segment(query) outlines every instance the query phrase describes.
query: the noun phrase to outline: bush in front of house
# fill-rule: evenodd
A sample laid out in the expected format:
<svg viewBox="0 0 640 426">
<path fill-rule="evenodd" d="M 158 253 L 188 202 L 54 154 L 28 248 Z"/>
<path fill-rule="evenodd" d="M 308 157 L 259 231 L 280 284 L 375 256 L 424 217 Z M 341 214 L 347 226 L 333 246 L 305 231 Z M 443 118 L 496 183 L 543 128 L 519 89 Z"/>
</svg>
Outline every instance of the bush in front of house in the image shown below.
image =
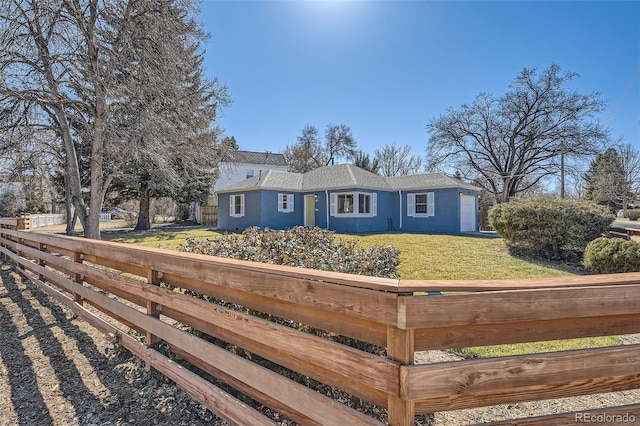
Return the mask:
<svg viewBox="0 0 640 426">
<path fill-rule="evenodd" d="M 607 207 L 588 202 L 569 200 L 530 199 L 518 200 L 494 206 L 489 212 L 489 220 L 494 229 L 501 235 L 507 245 L 512 248 L 521 248 L 551 258 L 560 258 L 563 252 L 583 252 L 588 243 L 599 237 L 608 229 L 614 218 Z"/>
<path fill-rule="evenodd" d="M 358 248 L 356 240 L 338 238 L 334 232 L 318 228 L 298 227 L 283 231 L 278 231 L 253 227 L 245 230 L 242 235 L 230 234 L 211 240 L 201 240 L 189 239 L 179 251 L 266 263 L 389 278 L 400 278 L 396 268 L 400 262 L 398 249 L 391 246 L 372 246 L 368 248 Z M 327 332 L 250 309 L 225 301 L 215 299 L 188 291 L 186 293 L 220 305 L 284 325 L 374 353 L 384 352 L 384 348 L 365 342 Z M 229 345 L 228 349 L 236 351 L 235 347 Z"/>
<path fill-rule="evenodd" d="M 636 220 L 640 219 L 640 209 L 630 209 L 632 210 L 627 210 L 625 214 L 625 217 L 632 221 L 638 221 Z"/>
<path fill-rule="evenodd" d="M 379 277 L 398 278 L 399 251 L 396 247 L 375 245 L 368 248 L 359 248 L 356 241 L 337 238 L 334 232 L 318 228 L 298 227 L 283 231 L 279 231 L 252 227 L 244 231 L 241 236 L 237 234 L 228 234 L 213 240 L 188 240 L 181 251 L 266 263 Z"/>
<path fill-rule="evenodd" d="M 608 238 L 600 237 L 589 243 L 585 250 L 583 265 L 586 269 L 595 274 L 604 274 L 630 272 L 636 272 L 640 271 L 640 244 L 630 240 L 626 240 L 618 238 Z"/>
</svg>

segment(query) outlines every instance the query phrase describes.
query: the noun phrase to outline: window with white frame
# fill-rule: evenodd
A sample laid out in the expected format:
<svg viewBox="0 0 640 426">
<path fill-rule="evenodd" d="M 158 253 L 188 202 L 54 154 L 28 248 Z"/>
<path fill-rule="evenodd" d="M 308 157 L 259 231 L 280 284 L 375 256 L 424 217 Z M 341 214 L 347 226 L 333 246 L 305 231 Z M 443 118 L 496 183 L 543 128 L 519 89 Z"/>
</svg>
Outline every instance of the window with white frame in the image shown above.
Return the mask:
<svg viewBox="0 0 640 426">
<path fill-rule="evenodd" d="M 294 194 L 288 194 L 278 193 L 278 211 L 285 213 L 294 212 Z"/>
<path fill-rule="evenodd" d="M 245 214 L 245 198 L 244 194 L 234 194 L 230 196 L 230 217 L 243 217 Z"/>
<path fill-rule="evenodd" d="M 407 215 L 410 217 L 427 217 L 435 215 L 435 197 L 433 192 L 428 192 L 426 193 L 413 193 L 407 194 Z"/>
<path fill-rule="evenodd" d="M 371 194 L 363 193 L 359 193 L 358 196 L 358 210 L 357 210 L 359 214 L 370 214 L 372 213 L 371 208 Z"/>
<path fill-rule="evenodd" d="M 330 212 L 332 216 L 341 217 L 372 217 L 377 215 L 377 193 L 352 192 L 354 193 L 331 193 L 331 199 Z"/>
<path fill-rule="evenodd" d="M 246 178 L 248 179 L 254 176 L 255 175 L 255 171 L 252 169 L 247 169 L 246 172 Z"/>
</svg>

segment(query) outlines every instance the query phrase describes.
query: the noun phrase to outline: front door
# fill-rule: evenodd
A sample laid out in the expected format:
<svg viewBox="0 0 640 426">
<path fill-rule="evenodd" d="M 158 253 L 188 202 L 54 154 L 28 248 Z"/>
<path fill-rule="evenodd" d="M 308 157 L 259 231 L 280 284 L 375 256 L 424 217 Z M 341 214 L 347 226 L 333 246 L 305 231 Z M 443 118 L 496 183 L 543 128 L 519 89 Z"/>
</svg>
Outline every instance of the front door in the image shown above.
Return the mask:
<svg viewBox="0 0 640 426">
<path fill-rule="evenodd" d="M 315 226 L 315 195 L 305 195 L 305 201 L 304 205 L 305 207 L 304 226 L 311 227 Z"/>
</svg>

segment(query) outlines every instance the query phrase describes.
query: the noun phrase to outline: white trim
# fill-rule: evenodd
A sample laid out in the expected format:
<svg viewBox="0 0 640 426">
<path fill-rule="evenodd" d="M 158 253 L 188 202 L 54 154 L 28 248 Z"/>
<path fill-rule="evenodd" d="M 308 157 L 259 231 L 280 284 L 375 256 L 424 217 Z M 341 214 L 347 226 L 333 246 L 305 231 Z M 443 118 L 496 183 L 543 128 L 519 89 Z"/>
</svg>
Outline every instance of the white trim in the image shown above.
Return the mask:
<svg viewBox="0 0 640 426">
<path fill-rule="evenodd" d="M 331 193 L 331 215 L 337 217 L 342 218 L 355 217 L 353 218 L 376 217 L 377 215 L 377 193 L 373 192 L 354 191 L 352 192 Z M 348 213 L 342 213 L 338 212 L 338 197 L 341 196 L 351 196 L 353 203 L 352 212 Z M 360 195 L 369 196 L 370 213 L 359 213 L 359 201 Z"/>
<path fill-rule="evenodd" d="M 435 216 L 435 196 L 434 192 L 428 192 L 427 195 L 427 216 Z"/>
<path fill-rule="evenodd" d="M 287 213 L 289 213 L 294 211 L 294 194 L 290 193 L 287 194 L 283 193 L 278 193 L 278 212 Z M 286 196 L 286 209 L 284 206 L 285 200 L 284 202 Z"/>
<path fill-rule="evenodd" d="M 435 216 L 435 192 L 421 192 L 419 193 L 413 193 L 407 194 L 407 217 L 425 218 Z M 416 195 L 426 195 L 426 213 L 416 213 Z"/>
<path fill-rule="evenodd" d="M 243 194 L 233 194 L 229 195 L 229 213 L 231 217 L 243 217 L 245 214 L 245 195 Z M 236 213 L 235 208 L 235 203 L 236 197 L 240 197 L 240 214 Z"/>
<path fill-rule="evenodd" d="M 399 197 L 399 229 L 402 229 L 403 213 L 402 191 L 400 190 L 398 191 Z"/>
</svg>

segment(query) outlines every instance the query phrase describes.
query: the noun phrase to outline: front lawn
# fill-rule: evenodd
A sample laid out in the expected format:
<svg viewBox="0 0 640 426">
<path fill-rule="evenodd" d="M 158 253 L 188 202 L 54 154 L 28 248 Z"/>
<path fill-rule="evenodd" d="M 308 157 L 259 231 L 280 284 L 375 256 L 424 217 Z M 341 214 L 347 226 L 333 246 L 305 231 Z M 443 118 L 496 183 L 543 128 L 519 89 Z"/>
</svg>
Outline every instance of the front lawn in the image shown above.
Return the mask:
<svg viewBox="0 0 640 426">
<path fill-rule="evenodd" d="M 364 248 L 373 245 L 391 245 L 400 249 L 401 262 L 399 270 L 402 279 L 410 280 L 449 279 L 513 279 L 543 277 L 556 277 L 573 275 L 560 265 L 548 265 L 512 256 L 508 252 L 502 239 L 461 236 L 392 233 L 390 234 L 356 235 L 343 235 L 342 238 L 357 239 Z M 514 355 L 617 345 L 621 342 L 618 336 L 583 339 L 571 339 L 559 341 L 526 343 L 522 344 L 469 348 L 459 350 L 467 357 L 489 357 Z M 172 230 L 165 228 L 142 232 L 115 232 L 111 231 L 103 233 L 104 240 L 171 249 L 176 249 L 185 243 L 188 238 L 205 239 L 213 239 L 223 234 L 201 227 Z"/>
<path fill-rule="evenodd" d="M 567 271 L 511 256 L 507 251 L 502 239 L 458 236 L 415 234 L 392 234 L 346 235 L 342 238 L 357 239 L 364 248 L 373 245 L 389 245 L 397 247 L 400 251 L 401 262 L 399 270 L 402 279 L 508 279 L 567 276 L 572 274 Z M 105 232 L 101 235 L 104 240 L 135 244 L 143 246 L 176 249 L 185 243 L 188 238 L 203 239 L 214 239 L 223 233 L 200 227 L 173 230 L 163 228 L 140 232 Z"/>
<path fill-rule="evenodd" d="M 401 279 L 412 280 L 445 279 L 511 279 L 566 276 L 573 274 L 565 270 L 514 257 L 509 254 L 502 239 L 498 238 L 415 234 L 377 234 L 364 236 L 350 236 L 346 238 L 357 238 L 365 247 L 376 244 L 394 246 L 400 249 L 401 263 L 399 267 Z"/>
</svg>

